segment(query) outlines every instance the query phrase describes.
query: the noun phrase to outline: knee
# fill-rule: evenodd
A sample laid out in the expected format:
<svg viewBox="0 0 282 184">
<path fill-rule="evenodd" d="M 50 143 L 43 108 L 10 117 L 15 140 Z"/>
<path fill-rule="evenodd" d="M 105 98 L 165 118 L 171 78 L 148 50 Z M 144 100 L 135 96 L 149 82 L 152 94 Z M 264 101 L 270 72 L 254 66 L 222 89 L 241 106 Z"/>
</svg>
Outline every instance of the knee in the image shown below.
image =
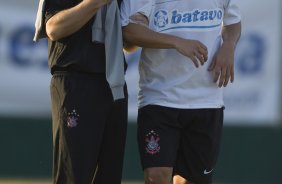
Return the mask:
<svg viewBox="0 0 282 184">
<path fill-rule="evenodd" d="M 172 176 L 172 168 L 167 168 L 164 167 L 160 168 L 149 168 L 145 170 L 145 184 L 169 184 Z"/>
</svg>

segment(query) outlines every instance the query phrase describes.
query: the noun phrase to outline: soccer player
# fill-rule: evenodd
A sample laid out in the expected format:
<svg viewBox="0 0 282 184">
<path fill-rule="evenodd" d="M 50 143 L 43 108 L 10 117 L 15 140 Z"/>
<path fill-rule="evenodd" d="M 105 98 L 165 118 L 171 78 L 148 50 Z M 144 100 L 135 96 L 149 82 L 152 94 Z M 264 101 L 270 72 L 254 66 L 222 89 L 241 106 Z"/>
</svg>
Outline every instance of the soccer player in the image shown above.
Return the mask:
<svg viewBox="0 0 282 184">
<path fill-rule="evenodd" d="M 53 170 L 53 184 L 120 184 L 121 182 L 125 143 L 127 122 L 127 92 L 124 80 L 124 57 L 122 47 L 122 37 L 119 11 L 117 2 L 121 4 L 121 1 L 101 0 L 41 0 L 39 6 L 36 24 L 38 26 L 36 30 L 35 40 L 37 40 L 46 34 L 48 38 L 49 64 L 52 75 L 50 90 L 51 88 L 53 132 L 54 155 Z M 95 39 L 94 33 L 102 36 Z M 102 25 L 107 32 L 98 32 L 104 29 Z M 111 46 L 115 46 L 114 50 Z"/>
<path fill-rule="evenodd" d="M 143 48 L 139 65 L 140 80 L 138 121 L 138 138 L 139 150 L 146 184 L 169 184 L 172 177 L 174 184 L 208 184 L 212 182 L 212 176 L 214 172 L 219 151 L 223 121 L 224 106 L 223 97 L 223 87 L 234 81 L 234 51 L 241 32 L 241 20 L 239 10 L 235 0 L 124 0 L 121 13 L 124 39 L 128 47 L 135 45 Z"/>
</svg>

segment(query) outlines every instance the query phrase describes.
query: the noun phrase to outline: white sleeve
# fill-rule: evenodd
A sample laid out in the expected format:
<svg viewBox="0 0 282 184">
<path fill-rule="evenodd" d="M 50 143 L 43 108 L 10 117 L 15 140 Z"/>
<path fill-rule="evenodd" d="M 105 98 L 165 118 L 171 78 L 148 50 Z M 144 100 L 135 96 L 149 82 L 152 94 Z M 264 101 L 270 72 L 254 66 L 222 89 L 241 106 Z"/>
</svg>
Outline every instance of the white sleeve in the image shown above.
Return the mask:
<svg viewBox="0 0 282 184">
<path fill-rule="evenodd" d="M 155 0 L 139 0 L 138 3 L 138 7 L 136 8 L 136 12 L 134 13 L 140 13 L 144 15 L 145 15 L 148 19 L 151 13 L 154 1 Z"/>
<path fill-rule="evenodd" d="M 123 0 L 122 4 L 121 5 L 121 14 L 120 12 L 121 18 L 121 22 L 122 26 L 127 26 L 129 23 L 130 22 L 129 18 L 132 14 L 133 15 L 137 13 L 140 13 L 148 17 L 149 17 L 152 9 L 152 6 L 153 0 Z"/>
<path fill-rule="evenodd" d="M 130 12 L 132 8 L 132 4 L 134 0 L 123 0 L 121 4 L 120 12 L 121 22 L 122 26 L 127 26 L 129 23 L 129 19 L 131 12 Z"/>
<path fill-rule="evenodd" d="M 240 12 L 238 5 L 238 0 L 224 0 L 224 12 L 223 25 L 229 25 L 237 23 L 241 21 L 241 17 Z"/>
</svg>

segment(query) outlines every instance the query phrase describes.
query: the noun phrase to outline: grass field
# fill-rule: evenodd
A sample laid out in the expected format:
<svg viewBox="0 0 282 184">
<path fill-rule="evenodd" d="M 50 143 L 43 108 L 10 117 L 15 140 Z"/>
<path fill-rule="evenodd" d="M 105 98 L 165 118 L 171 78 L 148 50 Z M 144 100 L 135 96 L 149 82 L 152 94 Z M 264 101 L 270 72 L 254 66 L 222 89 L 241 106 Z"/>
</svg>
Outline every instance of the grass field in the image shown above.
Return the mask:
<svg viewBox="0 0 282 184">
<path fill-rule="evenodd" d="M 0 180 L 0 184 L 52 184 L 50 180 L 25 180 L 15 179 L 9 180 L 11 179 L 6 179 L 4 180 Z M 125 181 L 127 182 L 122 182 L 122 184 L 142 184 L 142 182 L 133 182 Z"/>
<path fill-rule="evenodd" d="M 51 184 L 53 183 L 49 180 L 25 180 L 16 179 L 8 180 L 10 179 L 1 180 L 0 178 L 0 184 Z M 143 182 L 129 181 L 126 181 L 122 182 L 122 184 L 144 184 Z M 214 183 L 217 184 L 228 184 L 226 183 Z M 235 184 L 233 183 L 227 183 L 230 184 Z M 253 182 L 252 184 L 254 184 Z"/>
<path fill-rule="evenodd" d="M 0 179 L 0 184 L 51 184 L 53 183 L 49 180 L 35 180 L 19 179 Z M 135 181 L 123 181 L 122 184 L 144 184 L 144 183 L 140 181 L 141 182 Z M 217 184 L 235 184 L 233 183 L 214 183 Z M 253 184 L 255 183 L 251 183 L 249 184 Z M 236 184 L 238 184 L 237 182 Z"/>
</svg>

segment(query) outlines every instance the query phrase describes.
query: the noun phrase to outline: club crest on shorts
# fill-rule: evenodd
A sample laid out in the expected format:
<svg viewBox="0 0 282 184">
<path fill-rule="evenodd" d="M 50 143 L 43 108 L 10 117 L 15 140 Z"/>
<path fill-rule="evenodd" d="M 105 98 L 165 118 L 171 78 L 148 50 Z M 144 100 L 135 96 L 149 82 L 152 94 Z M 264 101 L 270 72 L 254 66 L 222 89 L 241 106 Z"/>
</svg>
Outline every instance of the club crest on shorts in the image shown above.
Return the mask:
<svg viewBox="0 0 282 184">
<path fill-rule="evenodd" d="M 76 127 L 78 124 L 79 113 L 78 115 L 75 109 L 74 110 L 73 109 L 71 113 L 70 111 L 67 115 L 67 127 L 72 128 Z"/>
<path fill-rule="evenodd" d="M 156 133 L 154 133 L 156 132 L 152 130 L 145 136 L 145 140 L 147 143 L 146 148 L 145 148 L 147 153 L 152 154 L 152 155 L 157 153 L 160 152 L 160 147 L 159 143 L 160 139 L 159 135 Z"/>
</svg>

